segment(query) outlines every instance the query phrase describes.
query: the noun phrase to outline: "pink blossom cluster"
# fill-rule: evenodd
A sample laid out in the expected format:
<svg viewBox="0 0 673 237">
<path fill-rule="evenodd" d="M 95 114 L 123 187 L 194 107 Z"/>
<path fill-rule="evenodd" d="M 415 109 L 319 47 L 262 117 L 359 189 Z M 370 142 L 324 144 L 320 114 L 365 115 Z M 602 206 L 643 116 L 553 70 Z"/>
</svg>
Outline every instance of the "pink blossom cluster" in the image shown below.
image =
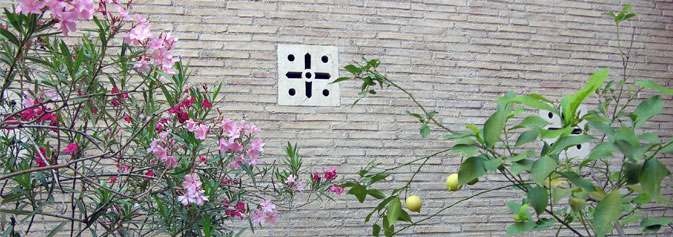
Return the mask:
<svg viewBox="0 0 673 237">
<path fill-rule="evenodd" d="M 239 122 L 231 120 L 225 120 L 220 123 L 222 137 L 219 141 L 219 150 L 224 155 L 230 153 L 235 159 L 229 163 L 229 166 L 239 170 L 241 169 L 240 165 L 243 164 L 253 166 L 263 162 L 259 157 L 261 152 L 263 152 L 263 147 L 265 144 L 261 138 L 251 138 L 261 131 L 252 123 L 248 123 L 243 120 Z M 243 140 L 250 140 L 248 148 L 244 147 Z"/>
<path fill-rule="evenodd" d="M 189 121 L 189 114 L 184 110 L 188 110 L 191 106 L 195 104 L 195 99 L 194 97 L 190 97 L 185 99 L 180 102 L 175 104 L 173 108 L 172 108 L 167 111 L 171 114 L 175 114 L 175 116 L 178 120 L 181 123 L 185 123 L 188 119 Z"/>
<path fill-rule="evenodd" d="M 285 182 L 288 186 L 291 189 L 295 189 L 300 192 L 304 190 L 302 183 L 302 181 L 298 179 L 297 178 L 296 176 L 291 174 L 291 175 L 288 176 L 286 181 Z"/>
<path fill-rule="evenodd" d="M 164 162 L 166 168 L 171 169 L 177 167 L 178 163 L 176 157 L 172 155 L 174 151 L 173 149 L 167 149 L 167 147 L 175 147 L 175 141 L 171 139 L 169 143 L 168 137 L 169 131 L 165 131 L 160 133 L 158 138 L 155 138 L 150 144 L 150 148 L 147 149 L 147 153 L 151 153 L 155 155 L 155 156 L 159 161 Z"/>
<path fill-rule="evenodd" d="M 328 190 L 328 191 L 336 193 L 339 195 L 343 192 L 344 188 L 342 187 L 337 187 L 339 186 L 332 185 Z"/>
<path fill-rule="evenodd" d="M 202 140 L 206 139 L 209 128 L 209 127 L 203 124 L 197 125 L 197 124 L 194 120 L 190 119 L 186 121 L 186 127 L 188 131 L 193 132 L 194 132 L 195 136 L 195 138 Z"/>
<path fill-rule="evenodd" d="M 324 177 L 327 181 L 330 181 L 335 179 L 337 175 L 336 172 L 335 168 L 331 167 L 328 171 L 325 172 Z M 320 174 L 318 172 L 314 172 L 313 175 L 313 181 L 319 181 L 321 178 Z"/>
<path fill-rule="evenodd" d="M 115 96 L 116 97 L 112 100 L 111 104 L 115 107 L 119 106 L 122 102 L 120 102 L 124 99 L 128 98 L 128 93 L 121 93 L 119 92 L 119 88 L 115 86 L 115 87 L 112 88 L 111 93 L 111 94 Z"/>
<path fill-rule="evenodd" d="M 47 123 L 51 126 L 59 127 L 59 119 L 57 115 L 51 112 L 51 108 L 40 104 L 45 100 L 49 99 L 52 100 L 57 100 L 61 98 L 54 89 L 41 89 L 36 95 L 37 98 L 35 98 L 27 91 L 23 91 L 24 100 L 22 101 L 22 105 L 24 109 L 19 113 L 21 120 L 28 121 L 33 121 L 39 123 Z M 9 121 L 18 120 L 13 117 L 6 117 L 5 119 Z M 19 121 L 6 123 L 9 125 L 17 125 Z M 29 89 L 32 91 L 32 88 Z"/>
<path fill-rule="evenodd" d="M 16 13 L 31 14 L 42 14 L 47 11 L 51 11 L 51 17 L 58 22 L 62 32 L 66 36 L 68 36 L 68 32 L 76 31 L 76 21 L 89 20 L 93 18 L 93 14 L 99 10 L 95 8 L 95 5 L 92 0 L 19 0 L 19 5 L 15 10 Z"/>
<path fill-rule="evenodd" d="M 178 196 L 178 200 L 185 206 L 191 203 L 201 206 L 207 201 L 209 200 L 208 197 L 203 195 L 205 192 L 201 187 L 202 183 L 199 179 L 199 174 L 193 173 L 191 174 L 185 175 L 185 181 L 183 181 L 183 185 L 182 189 L 183 195 Z"/>
<path fill-rule="evenodd" d="M 150 26 L 145 18 L 136 15 L 136 21 L 134 25 L 127 35 L 123 38 L 126 44 L 131 44 L 136 46 L 141 45 L 147 48 L 147 52 L 143 54 L 133 66 L 135 68 L 140 72 L 147 72 L 151 69 L 150 64 L 151 61 L 163 71 L 169 74 L 174 74 L 177 72 L 173 68 L 174 63 L 179 60 L 177 57 L 173 57 L 171 51 L 177 39 L 171 32 L 157 36 L 155 36 L 151 33 Z"/>
<path fill-rule="evenodd" d="M 268 199 L 260 201 L 260 208 L 253 211 L 251 211 L 250 217 L 255 225 L 268 223 L 270 225 L 275 225 L 280 218 L 279 213 L 276 209 L 275 211 L 276 206 Z"/>
<path fill-rule="evenodd" d="M 238 201 L 233 207 L 233 209 L 231 209 L 225 210 L 225 214 L 231 217 L 238 217 L 242 220 L 244 218 L 242 214 L 246 213 L 245 204 L 246 203 Z M 230 208 L 230 204 L 228 201 L 224 200 L 221 202 L 223 203 L 225 208 Z"/>
</svg>

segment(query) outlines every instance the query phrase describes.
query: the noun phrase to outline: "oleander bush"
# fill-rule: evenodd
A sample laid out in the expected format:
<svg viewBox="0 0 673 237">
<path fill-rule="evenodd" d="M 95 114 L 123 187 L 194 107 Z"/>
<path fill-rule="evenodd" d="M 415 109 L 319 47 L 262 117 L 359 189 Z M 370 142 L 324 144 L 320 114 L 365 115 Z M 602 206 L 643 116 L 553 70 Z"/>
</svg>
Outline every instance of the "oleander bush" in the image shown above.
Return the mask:
<svg viewBox="0 0 673 237">
<path fill-rule="evenodd" d="M 289 144 L 285 147 L 287 157 L 279 159 L 262 158 L 265 143 L 259 136 L 262 131 L 251 122 L 229 120 L 215 106 L 222 86 L 196 86 L 189 83 L 189 67 L 171 52 L 178 40 L 171 32 L 153 33 L 149 21 L 142 16 L 128 14 L 132 3 L 122 4 L 115 0 L 20 0 L 14 8 L 5 9 L 0 30 L 0 73 L 3 81 L 0 90 L 0 198 L 0 232 L 4 236 L 21 236 L 46 227 L 44 220 L 58 221 L 43 234 L 52 235 L 67 229 L 71 235 L 109 235 L 138 236 L 164 234 L 174 236 L 215 236 L 232 235 L 264 225 L 274 225 L 284 211 L 318 200 L 329 199 L 328 192 L 340 193 L 343 189 L 334 185 L 337 174 L 333 167 L 322 174 L 306 172 L 296 146 Z M 295 199 L 300 194 L 308 195 L 298 203 Z"/>
</svg>

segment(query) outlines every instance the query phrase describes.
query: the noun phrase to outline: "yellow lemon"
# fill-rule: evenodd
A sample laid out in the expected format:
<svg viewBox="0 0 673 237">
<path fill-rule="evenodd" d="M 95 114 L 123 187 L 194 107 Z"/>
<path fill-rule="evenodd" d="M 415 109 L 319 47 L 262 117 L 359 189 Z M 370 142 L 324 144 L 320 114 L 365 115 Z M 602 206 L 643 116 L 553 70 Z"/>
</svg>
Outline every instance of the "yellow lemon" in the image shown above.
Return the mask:
<svg viewBox="0 0 673 237">
<path fill-rule="evenodd" d="M 420 211 L 422 204 L 420 197 L 419 197 L 415 195 L 410 195 L 412 196 L 407 197 L 406 201 L 405 201 L 407 209 L 410 211 L 415 212 L 420 212 Z"/>
<path fill-rule="evenodd" d="M 449 175 L 446 181 L 446 184 L 449 191 L 456 191 L 460 190 L 462 186 L 459 186 L 458 183 L 458 174 L 456 173 Z"/>
</svg>

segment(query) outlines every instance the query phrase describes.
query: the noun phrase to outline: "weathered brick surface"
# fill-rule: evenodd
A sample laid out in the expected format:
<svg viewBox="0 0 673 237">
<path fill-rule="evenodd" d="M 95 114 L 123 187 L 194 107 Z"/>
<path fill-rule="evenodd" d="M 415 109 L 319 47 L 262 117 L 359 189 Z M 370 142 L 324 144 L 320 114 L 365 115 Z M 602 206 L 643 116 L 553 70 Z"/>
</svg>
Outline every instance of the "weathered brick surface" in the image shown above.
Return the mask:
<svg viewBox="0 0 673 237">
<path fill-rule="evenodd" d="M 508 91 L 519 93 L 537 93 L 557 100 L 577 89 L 598 68 L 611 66 L 610 79 L 619 80 L 621 64 L 617 48 L 616 30 L 610 19 L 600 14 L 606 11 L 619 11 L 622 4 L 633 4 L 640 15 L 624 24 L 622 32 L 632 32 L 627 26 L 636 25 L 632 76 L 634 80 L 651 80 L 668 87 L 673 87 L 673 3 L 669 0 L 606 1 L 602 0 L 571 1 L 557 0 L 505 0 L 491 1 L 449 0 L 373 1 L 357 0 L 268 0 L 264 1 L 182 0 L 135 0 L 134 12 L 150 17 L 154 29 L 173 30 L 180 39 L 176 52 L 193 65 L 192 83 L 224 83 L 221 109 L 233 118 L 251 120 L 265 130 L 262 134 L 267 143 L 265 156 L 268 161 L 283 156 L 281 146 L 289 141 L 298 144 L 311 169 L 316 170 L 331 166 L 336 167 L 341 177 L 353 177 L 358 169 L 374 159 L 391 166 L 446 148 L 450 144 L 439 140 L 441 131 L 435 129 L 429 138 L 421 139 L 416 122 L 403 112 L 416 109 L 403 93 L 389 89 L 363 100 L 351 110 L 350 104 L 357 99 L 358 84 L 354 82 L 341 83 L 342 107 L 302 107 L 280 106 L 276 104 L 276 45 L 288 43 L 338 46 L 340 68 L 362 57 L 382 59 L 382 72 L 412 92 L 429 109 L 440 111 L 439 119 L 450 128 L 462 130 L 468 123 L 482 124 L 495 107 L 492 101 Z M 350 196 L 337 198 L 337 203 L 312 205 L 285 215 L 277 227 L 263 229 L 254 235 L 364 235 L 370 232 L 371 225 L 362 222 L 368 210 L 376 204 L 370 201 L 360 204 Z M 519 197 L 519 192 L 502 191 L 489 194 L 446 211 L 428 223 L 406 230 L 405 234 L 485 236 L 502 235 L 511 218 L 504 204 Z M 425 205 L 421 213 L 412 215 L 413 219 L 418 220 L 476 191 L 507 182 L 498 177 L 489 176 L 489 181 L 456 193 L 446 192 L 444 185 L 445 176 L 458 170 L 459 160 L 450 156 L 431 160 L 413 184 L 412 191 L 423 197 Z M 667 139 L 673 135 L 673 99 L 665 95 L 666 103 L 664 112 L 645 128 Z M 413 171 L 407 166 L 389 180 L 400 187 Z M 673 158 L 663 160 L 673 170 Z M 673 190 L 665 189 L 664 194 L 670 198 Z M 539 232 L 535 235 L 553 235 L 553 232 Z M 673 216 L 672 209 L 663 215 Z"/>
</svg>

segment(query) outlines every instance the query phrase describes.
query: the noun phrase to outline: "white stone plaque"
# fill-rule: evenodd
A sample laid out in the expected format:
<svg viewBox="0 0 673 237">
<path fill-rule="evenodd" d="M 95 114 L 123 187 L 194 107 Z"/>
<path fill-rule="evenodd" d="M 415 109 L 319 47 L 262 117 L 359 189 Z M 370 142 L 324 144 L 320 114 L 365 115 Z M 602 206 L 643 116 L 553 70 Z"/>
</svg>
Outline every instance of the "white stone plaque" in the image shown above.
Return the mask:
<svg viewBox="0 0 673 237">
<path fill-rule="evenodd" d="M 549 123 L 551 123 L 546 126 L 542 129 L 560 129 L 562 126 L 562 118 L 557 115 L 545 110 L 539 110 L 539 116 Z M 589 154 L 591 150 L 591 143 L 585 143 L 578 145 L 574 146 L 567 149 L 567 156 L 570 157 L 586 158 Z M 579 135 L 584 127 L 587 121 L 583 121 L 579 123 L 577 128 L 575 128 L 573 132 L 570 136 Z M 578 111 L 580 118 L 588 113 L 588 109 L 586 105 L 580 105 L 578 108 Z M 555 138 L 553 139 L 544 139 L 544 141 L 551 145 L 559 138 Z M 566 152 L 563 152 L 559 155 L 563 158 L 567 157 L 566 156 Z"/>
<path fill-rule="evenodd" d="M 285 45 L 278 45 L 277 51 L 278 69 L 278 105 L 285 105 L 316 106 L 340 106 L 340 93 L 338 83 L 329 84 L 338 78 L 338 47 L 330 46 Z"/>
</svg>

